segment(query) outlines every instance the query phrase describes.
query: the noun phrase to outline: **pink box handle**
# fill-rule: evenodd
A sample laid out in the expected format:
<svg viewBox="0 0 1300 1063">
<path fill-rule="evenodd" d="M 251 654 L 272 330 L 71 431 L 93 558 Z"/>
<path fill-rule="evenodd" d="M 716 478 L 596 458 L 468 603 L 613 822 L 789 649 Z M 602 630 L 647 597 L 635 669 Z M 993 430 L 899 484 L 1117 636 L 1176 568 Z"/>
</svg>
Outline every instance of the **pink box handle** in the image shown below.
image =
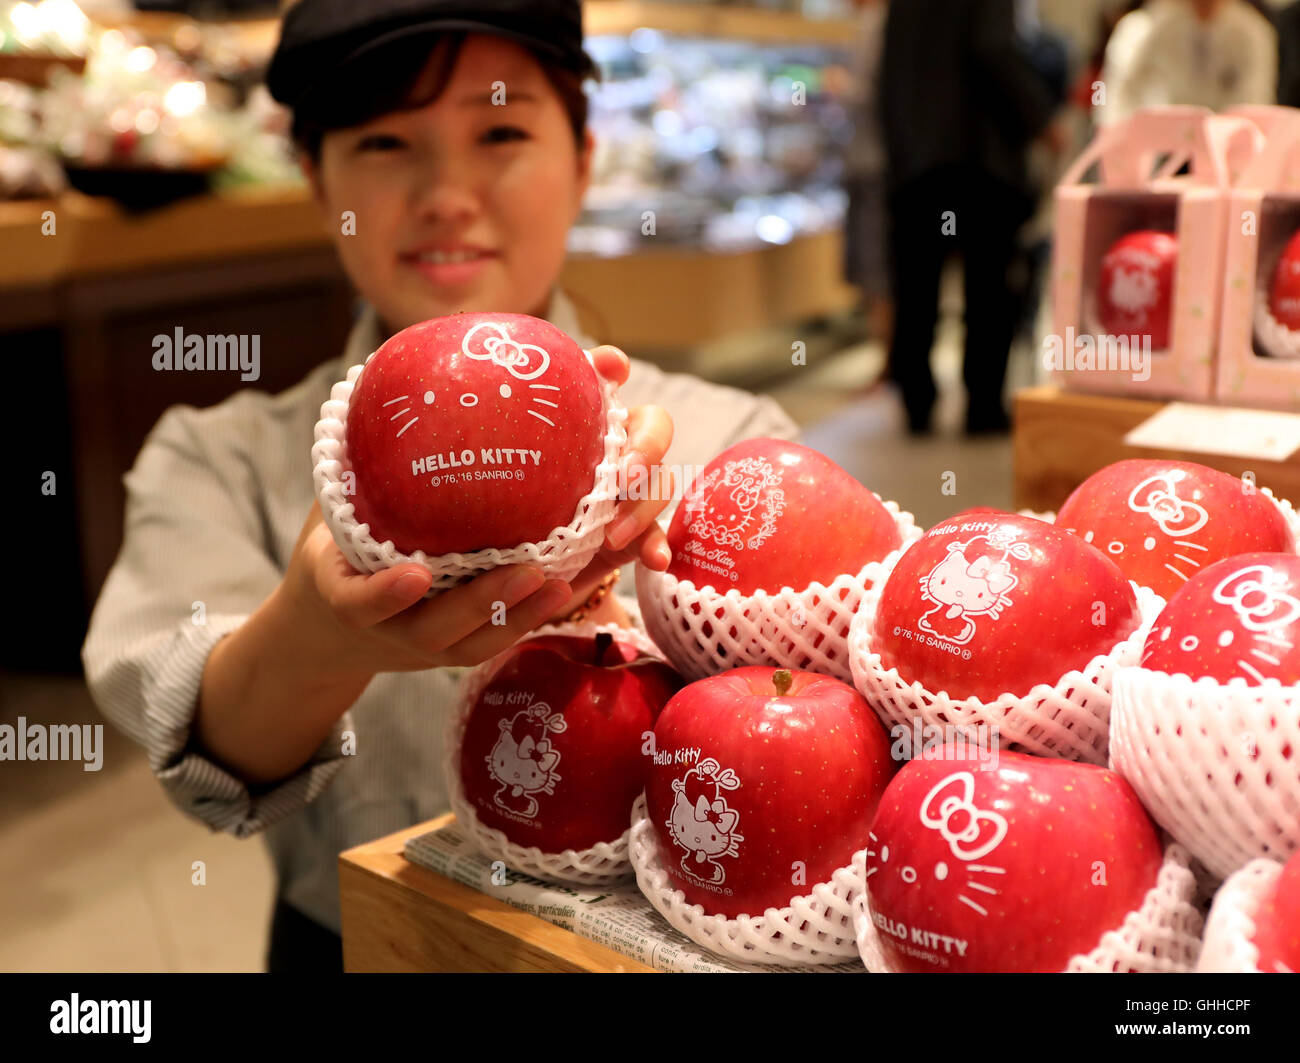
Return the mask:
<svg viewBox="0 0 1300 1063">
<path fill-rule="evenodd" d="M 1237 187 L 1264 192 L 1271 192 L 1300 187 L 1300 110 L 1289 108 L 1272 108 L 1276 112 L 1287 111 L 1288 115 L 1273 114 L 1267 145 L 1246 168 L 1237 181 Z"/>
<path fill-rule="evenodd" d="M 1080 185 L 1084 175 L 1094 163 L 1100 162 L 1100 184 L 1113 188 L 1149 189 L 1172 182 L 1223 188 L 1231 187 L 1235 175 L 1245 169 L 1264 147 L 1264 136 L 1248 118 L 1213 114 L 1206 108 L 1194 106 L 1168 106 L 1142 109 L 1123 121 L 1103 127 L 1061 178 L 1060 186 Z M 1189 164 L 1189 175 L 1173 176 L 1184 164 Z M 1158 169 L 1155 164 L 1161 155 L 1168 156 Z"/>
</svg>

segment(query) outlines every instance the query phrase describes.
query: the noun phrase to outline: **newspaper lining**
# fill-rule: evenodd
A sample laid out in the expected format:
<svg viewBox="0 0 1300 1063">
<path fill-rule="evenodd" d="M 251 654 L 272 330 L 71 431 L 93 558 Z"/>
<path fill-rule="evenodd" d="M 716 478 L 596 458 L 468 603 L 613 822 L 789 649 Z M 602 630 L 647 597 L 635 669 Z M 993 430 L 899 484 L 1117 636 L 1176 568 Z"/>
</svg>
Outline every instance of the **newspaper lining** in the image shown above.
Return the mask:
<svg viewBox="0 0 1300 1063">
<path fill-rule="evenodd" d="M 788 972 L 792 969 L 762 964 L 740 964 L 707 952 L 673 929 L 651 906 L 633 882 L 603 889 L 570 887 L 547 882 L 496 864 L 479 853 L 454 823 L 407 840 L 405 847 L 406 859 L 577 934 L 650 967 L 667 972 Z M 861 963 L 844 963 L 800 970 L 845 973 L 866 973 Z"/>
</svg>

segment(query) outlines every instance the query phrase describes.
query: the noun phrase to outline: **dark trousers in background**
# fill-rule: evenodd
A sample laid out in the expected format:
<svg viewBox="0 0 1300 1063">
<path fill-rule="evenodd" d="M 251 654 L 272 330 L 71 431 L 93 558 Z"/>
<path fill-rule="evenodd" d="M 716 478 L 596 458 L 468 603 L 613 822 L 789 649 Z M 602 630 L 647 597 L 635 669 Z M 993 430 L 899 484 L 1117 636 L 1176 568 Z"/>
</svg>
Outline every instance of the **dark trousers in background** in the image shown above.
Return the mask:
<svg viewBox="0 0 1300 1063">
<path fill-rule="evenodd" d="M 1028 215 L 1029 204 L 1023 192 L 968 167 L 947 167 L 930 172 L 895 188 L 890 195 L 890 254 L 896 310 L 895 330 L 890 355 L 890 373 L 902 392 L 911 431 L 928 430 L 937 393 L 929 359 L 937 323 L 940 276 L 946 257 L 957 252 L 963 260 L 965 319 L 963 378 L 968 396 L 967 429 L 973 431 L 996 429 L 1007 424 L 1002 398 L 1010 346 L 1016 326 L 1017 302 L 1007 275 L 1017 250 L 1016 233 Z"/>
<path fill-rule="evenodd" d="M 341 936 L 303 914 L 277 897 L 271 925 L 267 959 L 267 973 L 318 974 L 337 974 L 343 972 L 342 944 Z"/>
</svg>

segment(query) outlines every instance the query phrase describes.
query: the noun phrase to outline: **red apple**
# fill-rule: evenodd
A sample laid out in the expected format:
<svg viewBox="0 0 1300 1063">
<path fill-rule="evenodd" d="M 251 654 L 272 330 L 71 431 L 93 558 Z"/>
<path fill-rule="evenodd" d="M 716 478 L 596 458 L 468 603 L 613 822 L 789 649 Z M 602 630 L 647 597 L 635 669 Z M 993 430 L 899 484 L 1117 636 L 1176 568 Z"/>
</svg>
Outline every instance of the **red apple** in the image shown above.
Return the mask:
<svg viewBox="0 0 1300 1063">
<path fill-rule="evenodd" d="M 1128 782 L 1111 770 L 1069 761 L 1003 752 L 994 770 L 982 770 L 984 762 L 950 747 L 935 756 L 912 760 L 901 769 L 885 793 L 873 824 L 866 871 L 869 905 L 882 950 L 893 969 L 912 972 L 1047 972 L 1064 970 L 1072 956 L 1093 950 L 1105 932 L 1120 928 L 1129 912 L 1141 907 L 1162 866 L 1162 849 L 1154 827 Z"/>
<path fill-rule="evenodd" d="M 355 478 L 356 519 L 369 524 L 372 537 L 408 554 L 418 548 L 431 556 L 540 541 L 573 519 L 578 502 L 592 490 L 604 449 L 605 423 L 600 385 L 595 371 L 578 345 L 548 322 L 518 314 L 466 313 L 430 320 L 407 328 L 385 342 L 366 364 L 350 401 L 346 429 L 348 459 Z"/>
<path fill-rule="evenodd" d="M 464 793 L 483 823 L 504 833 L 512 842 L 551 853 L 587 849 L 599 842 L 614 842 L 627 830 L 631 808 L 644 786 L 647 766 L 642 747 L 661 709 L 681 684 L 681 679 L 665 664 L 604 632 L 593 637 L 543 636 L 519 644 L 473 706 L 466 723 L 459 761 Z"/>
<path fill-rule="evenodd" d="M 1200 572 L 1172 596 L 1147 637 L 1141 663 L 1147 670 L 1186 675 L 1194 679 L 1209 676 L 1223 683 L 1238 676 L 1253 684 L 1272 678 L 1286 685 L 1300 682 L 1300 558 L 1295 554 L 1249 553 L 1225 559 Z"/>
<path fill-rule="evenodd" d="M 1127 234 L 1112 244 L 1101 261 L 1098 285 L 1098 310 L 1102 327 L 1109 335 L 1149 337 L 1152 349 L 1161 350 L 1168 348 L 1178 246 L 1175 236 L 1163 231 L 1142 230 Z"/>
<path fill-rule="evenodd" d="M 1262 901 L 1254 919 L 1256 930 L 1253 940 L 1259 951 L 1256 967 L 1264 973 L 1300 973 L 1300 850 L 1287 863 L 1270 891 Z"/>
<path fill-rule="evenodd" d="M 1107 652 L 1139 626 L 1140 618 L 1133 589 L 1113 561 L 1076 536 L 1035 518 L 984 510 L 962 513 L 932 528 L 901 557 L 880 593 L 871 648 L 880 654 L 884 669 L 896 668 L 903 679 L 955 698 L 993 699 L 1005 692 L 1024 695 L 1037 683 L 1055 684 L 1064 674 Z"/>
<path fill-rule="evenodd" d="M 675 512 L 667 534 L 673 557 L 668 572 L 699 587 L 711 585 L 722 594 L 733 588 L 746 595 L 760 589 L 775 593 L 787 586 L 800 591 L 815 581 L 828 584 L 844 573 L 856 573 L 869 562 L 881 560 L 902 543 L 895 520 L 876 496 L 827 457 L 805 446 L 776 439 L 761 438 L 742 441 L 722 452 L 704 468 Z"/>
<path fill-rule="evenodd" d="M 864 846 L 869 824 L 894 767 L 885 731 L 862 696 L 840 680 L 808 672 L 746 666 L 687 685 L 668 703 L 655 726 L 655 750 L 646 788 L 647 805 L 667 874 L 689 903 L 702 905 L 706 912 L 732 917 L 784 907 L 851 862 L 853 853 Z"/>
<path fill-rule="evenodd" d="M 1269 306 L 1273 317 L 1288 329 L 1300 331 L 1300 229 L 1288 241 L 1274 271 L 1271 284 Z"/>
<path fill-rule="evenodd" d="M 1199 569 L 1226 557 L 1253 551 L 1295 551 L 1294 534 L 1277 504 L 1251 483 L 1193 462 L 1132 458 L 1109 465 L 1084 481 L 1067 499 L 1056 516 L 1056 523 L 1108 553 L 1127 577 L 1168 599 Z"/>
</svg>

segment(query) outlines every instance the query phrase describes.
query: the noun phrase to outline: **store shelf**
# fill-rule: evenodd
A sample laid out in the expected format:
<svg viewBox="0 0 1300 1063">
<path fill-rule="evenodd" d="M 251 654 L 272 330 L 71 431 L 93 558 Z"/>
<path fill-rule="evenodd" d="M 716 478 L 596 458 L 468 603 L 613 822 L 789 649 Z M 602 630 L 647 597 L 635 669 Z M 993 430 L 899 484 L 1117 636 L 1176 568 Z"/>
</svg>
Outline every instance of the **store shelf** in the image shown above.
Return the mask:
<svg viewBox="0 0 1300 1063">
<path fill-rule="evenodd" d="M 1300 497 L 1300 463 L 1294 458 L 1281 462 L 1207 453 L 1134 447 L 1123 442 L 1126 434 L 1163 408 L 1164 402 L 1074 393 L 1048 386 L 1021 390 L 1015 397 L 1014 459 L 1015 507 L 1054 512 L 1083 480 L 1109 464 L 1129 458 L 1156 458 L 1193 461 L 1239 477 L 1250 470 L 1257 484 L 1288 500 Z"/>
<path fill-rule="evenodd" d="M 407 860 L 402 853 L 407 839 L 448 825 L 455 818 L 450 814 L 343 852 L 339 858 L 339 869 L 344 965 L 347 972 L 628 972 L 653 973 L 652 969 L 564 929 L 477 892 Z"/>
<path fill-rule="evenodd" d="M 638 28 L 648 28 L 688 36 L 750 41 L 755 43 L 849 45 L 854 38 L 854 22 L 849 19 L 808 19 L 796 13 L 706 4 L 681 4 L 611 0 L 589 0 L 584 5 L 584 32 L 588 35 L 625 35 Z"/>
</svg>

